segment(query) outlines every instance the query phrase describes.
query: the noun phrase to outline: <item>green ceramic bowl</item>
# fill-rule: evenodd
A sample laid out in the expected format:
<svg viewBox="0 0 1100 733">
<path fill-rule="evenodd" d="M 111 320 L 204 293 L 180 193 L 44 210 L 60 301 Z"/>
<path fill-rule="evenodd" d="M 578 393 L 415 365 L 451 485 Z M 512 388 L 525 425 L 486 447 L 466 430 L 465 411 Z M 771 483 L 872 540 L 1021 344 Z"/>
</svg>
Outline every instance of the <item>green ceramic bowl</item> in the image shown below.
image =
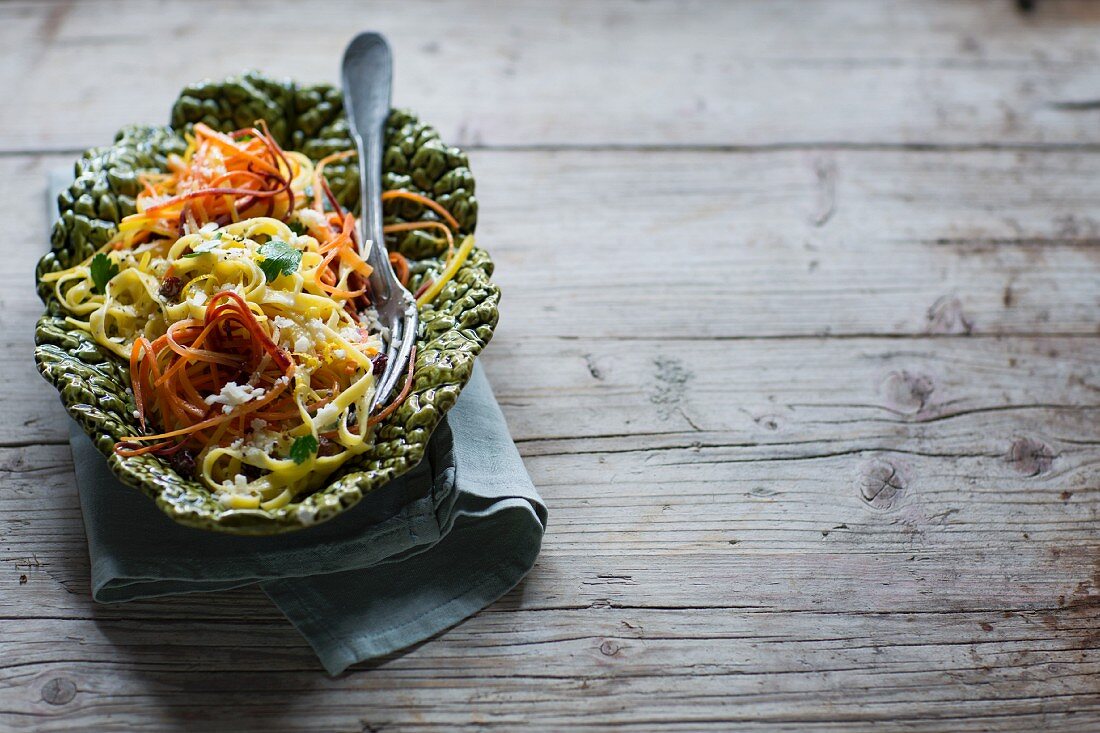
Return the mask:
<svg viewBox="0 0 1100 733">
<path fill-rule="evenodd" d="M 269 535 L 304 528 L 337 515 L 421 461 L 431 433 L 470 377 L 475 357 L 489 341 L 498 318 L 499 290 L 490 280 L 493 265 L 486 251 L 477 248 L 434 303 L 421 309 L 414 387 L 407 401 L 376 429 L 374 447 L 340 469 L 321 490 L 275 511 L 225 509 L 202 484 L 178 474 L 164 461 L 151 455 L 122 459 L 113 453 L 114 442 L 137 431 L 127 365 L 103 350 L 85 333 L 66 324 L 63 311 L 41 276 L 83 261 L 114 234 L 119 219 L 134 212 L 140 170 L 165 170 L 167 154 L 184 150 L 183 132 L 198 121 L 224 131 L 246 127 L 262 117 L 283 147 L 305 153 L 312 159 L 352 147 L 338 89 L 325 85 L 307 86 L 248 73 L 219 82 L 204 82 L 185 88 L 173 107 L 170 126 L 131 126 L 120 130 L 113 145 L 87 151 L 75 165 L 75 181 L 58 199 L 60 218 L 52 231 L 52 250 L 39 261 L 35 277 L 46 311 L 35 327 L 35 359 L 40 373 L 58 389 L 63 404 L 94 442 L 120 480 L 148 495 L 173 520 L 189 526 L 242 535 Z M 474 232 L 477 214 L 474 181 L 464 153 L 441 142 L 436 131 L 406 111 L 394 110 L 388 122 L 383 184 L 388 189 L 407 189 L 433 197 L 454 215 L 465 235 Z M 412 290 L 443 267 L 438 242 L 421 232 L 411 232 L 391 244 L 412 260 Z M 358 173 L 354 162 L 325 168 L 336 195 L 345 207 L 358 208 Z M 422 218 L 420 206 L 396 199 L 385 207 L 386 223 Z"/>
</svg>

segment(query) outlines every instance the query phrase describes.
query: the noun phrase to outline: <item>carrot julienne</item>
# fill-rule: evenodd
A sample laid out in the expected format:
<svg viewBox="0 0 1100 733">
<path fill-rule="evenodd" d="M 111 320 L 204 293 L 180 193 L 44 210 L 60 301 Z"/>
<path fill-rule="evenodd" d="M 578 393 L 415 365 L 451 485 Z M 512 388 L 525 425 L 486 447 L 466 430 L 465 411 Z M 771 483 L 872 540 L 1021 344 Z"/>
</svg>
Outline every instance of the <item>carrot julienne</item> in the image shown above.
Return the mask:
<svg viewBox="0 0 1100 733">
<path fill-rule="evenodd" d="M 381 422 L 398 409 L 406 400 L 410 392 L 414 380 L 414 376 L 417 347 L 414 345 L 409 354 L 409 361 L 404 384 L 402 389 L 398 396 L 390 403 L 377 413 L 371 416 L 368 420 L 368 424 L 375 425 Z"/>
<path fill-rule="evenodd" d="M 173 156 L 169 162 L 169 174 L 143 177 L 144 188 L 136 198 L 137 213 L 124 218 L 120 224 L 120 236 L 115 243 L 123 247 L 147 240 L 150 235 L 177 232 L 182 235 L 209 221 L 224 224 L 259 215 L 283 219 L 295 210 L 296 201 L 292 183 L 304 173 L 310 176 L 312 169 L 303 170 L 303 161 L 296 156 L 287 156 L 261 120 L 256 127 L 227 134 L 216 131 L 201 122 L 193 126 L 187 149 L 182 156 Z"/>
<path fill-rule="evenodd" d="M 286 387 L 295 370 L 295 365 L 288 354 L 268 337 L 243 298 L 235 291 L 222 291 L 210 300 L 202 322 L 181 321 L 173 326 L 183 325 L 178 340 L 170 332 L 151 343 L 143 339 L 135 342 L 134 353 L 138 360 L 131 359 L 131 374 L 136 406 L 143 422 L 150 414 L 164 430 L 159 434 L 130 437 L 125 443 L 157 442 L 156 448 L 172 447 L 177 441 L 168 440 L 176 437 L 189 448 L 202 450 L 209 440 L 211 429 L 268 405 L 273 410 L 286 407 Z M 265 386 L 268 394 L 227 413 L 192 398 L 200 393 L 195 387 L 196 382 L 205 385 L 204 392 L 217 394 L 238 375 L 247 375 L 249 384 Z M 235 371 L 211 369 L 211 365 L 224 364 L 223 345 L 226 340 L 233 340 L 232 354 L 240 361 Z M 270 357 L 268 367 L 261 364 L 263 355 Z M 128 449 L 125 445 L 116 451 L 125 456 Z M 207 349 L 194 348 L 208 340 Z"/>
</svg>

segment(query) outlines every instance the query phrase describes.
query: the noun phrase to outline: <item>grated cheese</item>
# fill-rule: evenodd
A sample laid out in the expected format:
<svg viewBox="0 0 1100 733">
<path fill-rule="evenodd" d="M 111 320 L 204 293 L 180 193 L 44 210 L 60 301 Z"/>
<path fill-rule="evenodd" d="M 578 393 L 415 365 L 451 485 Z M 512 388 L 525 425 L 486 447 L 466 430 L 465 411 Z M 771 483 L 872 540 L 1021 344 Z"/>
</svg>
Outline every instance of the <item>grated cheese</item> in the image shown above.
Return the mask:
<svg viewBox="0 0 1100 733">
<path fill-rule="evenodd" d="M 264 294 L 263 302 L 277 304 L 287 306 L 294 306 L 296 301 L 296 294 L 292 292 L 269 289 Z"/>
<path fill-rule="evenodd" d="M 336 420 L 343 410 L 337 405 L 333 403 L 329 403 L 319 409 L 314 419 L 315 424 L 322 429 L 327 427 Z"/>
<path fill-rule="evenodd" d="M 234 382 L 228 382 L 218 394 L 205 397 L 204 402 L 209 405 L 222 404 L 222 410 L 224 414 L 230 414 L 234 408 L 251 400 L 262 398 L 267 390 L 247 384 L 239 385 Z"/>
</svg>

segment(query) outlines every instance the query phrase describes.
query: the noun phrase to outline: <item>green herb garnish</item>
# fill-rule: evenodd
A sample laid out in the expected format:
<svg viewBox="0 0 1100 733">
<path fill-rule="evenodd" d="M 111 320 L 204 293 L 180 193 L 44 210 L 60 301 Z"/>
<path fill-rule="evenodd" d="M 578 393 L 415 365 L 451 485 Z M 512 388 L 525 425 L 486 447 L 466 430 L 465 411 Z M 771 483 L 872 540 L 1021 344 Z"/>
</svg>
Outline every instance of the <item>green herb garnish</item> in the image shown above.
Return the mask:
<svg viewBox="0 0 1100 733">
<path fill-rule="evenodd" d="M 104 253 L 102 252 L 95 255 L 90 264 L 90 269 L 91 275 L 94 285 L 94 291 L 98 294 L 105 294 L 107 284 L 112 278 L 118 274 L 120 270 L 119 266 Z"/>
<path fill-rule="evenodd" d="M 274 239 L 259 248 L 258 252 L 264 259 L 258 263 L 265 275 L 267 282 L 275 281 L 280 275 L 290 275 L 298 270 L 302 257 L 302 252 L 292 247 L 282 240 Z"/>
<path fill-rule="evenodd" d="M 300 464 L 308 460 L 313 453 L 317 452 L 319 445 L 317 439 L 312 435 L 306 435 L 295 439 L 290 449 L 290 457 L 296 464 Z"/>
<path fill-rule="evenodd" d="M 288 226 L 295 234 L 300 236 L 306 234 L 307 229 L 301 222 L 297 221 L 292 221 L 288 223 Z"/>
</svg>

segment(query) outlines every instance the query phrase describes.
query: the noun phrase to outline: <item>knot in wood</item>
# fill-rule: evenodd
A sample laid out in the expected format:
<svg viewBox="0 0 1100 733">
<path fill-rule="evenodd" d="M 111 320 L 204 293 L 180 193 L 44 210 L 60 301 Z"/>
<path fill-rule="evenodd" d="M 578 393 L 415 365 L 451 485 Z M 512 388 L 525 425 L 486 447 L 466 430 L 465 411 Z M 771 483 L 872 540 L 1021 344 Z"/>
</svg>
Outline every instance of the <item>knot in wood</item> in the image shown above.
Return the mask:
<svg viewBox="0 0 1100 733">
<path fill-rule="evenodd" d="M 907 484 L 894 464 L 887 460 L 875 459 L 865 464 L 861 470 L 859 484 L 860 495 L 864 502 L 875 509 L 886 510 L 892 508 L 900 501 L 900 497 L 906 488 Z"/>
<path fill-rule="evenodd" d="M 973 329 L 973 320 L 964 312 L 962 304 L 958 297 L 952 296 L 942 296 L 934 302 L 927 312 L 928 332 L 932 334 L 964 334 L 969 335 Z"/>
<path fill-rule="evenodd" d="M 1050 447 L 1040 441 L 1026 437 L 1015 439 L 1010 448 L 1007 459 L 1016 471 L 1027 476 L 1036 476 L 1050 470 L 1054 459 L 1053 451 Z"/>
<path fill-rule="evenodd" d="M 883 382 L 882 388 L 887 401 L 893 406 L 899 408 L 903 411 L 914 413 L 920 412 L 927 404 L 935 388 L 932 378 L 928 375 L 901 370 L 890 372 Z"/>
<path fill-rule="evenodd" d="M 56 677 L 49 680 L 42 688 L 42 700 L 48 704 L 55 705 L 65 705 L 74 699 L 77 689 L 75 683 L 68 678 L 60 677 Z"/>
<path fill-rule="evenodd" d="M 601 653 L 606 656 L 615 656 L 621 651 L 622 647 L 617 643 L 611 640 L 604 640 L 599 648 Z"/>
</svg>

